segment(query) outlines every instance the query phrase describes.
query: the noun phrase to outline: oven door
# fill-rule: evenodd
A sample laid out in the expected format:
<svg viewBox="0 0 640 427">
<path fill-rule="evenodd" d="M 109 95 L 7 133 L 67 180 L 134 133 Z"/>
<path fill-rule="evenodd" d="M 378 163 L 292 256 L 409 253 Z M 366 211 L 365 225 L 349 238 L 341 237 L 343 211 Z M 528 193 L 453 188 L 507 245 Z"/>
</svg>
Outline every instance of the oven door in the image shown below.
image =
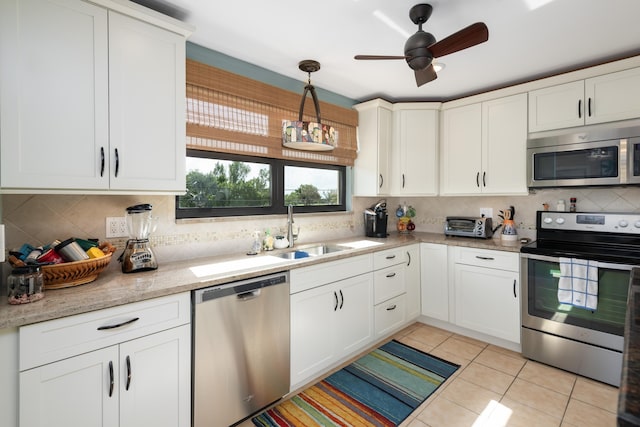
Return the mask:
<svg viewBox="0 0 640 427">
<path fill-rule="evenodd" d="M 625 317 L 626 313 L 628 289 L 631 269 L 635 266 L 609 263 L 599 263 L 598 274 L 598 310 L 591 310 L 560 303 L 557 296 L 560 273 L 559 258 L 521 252 L 522 320 L 523 327 L 621 352 L 623 350 Z"/>
</svg>

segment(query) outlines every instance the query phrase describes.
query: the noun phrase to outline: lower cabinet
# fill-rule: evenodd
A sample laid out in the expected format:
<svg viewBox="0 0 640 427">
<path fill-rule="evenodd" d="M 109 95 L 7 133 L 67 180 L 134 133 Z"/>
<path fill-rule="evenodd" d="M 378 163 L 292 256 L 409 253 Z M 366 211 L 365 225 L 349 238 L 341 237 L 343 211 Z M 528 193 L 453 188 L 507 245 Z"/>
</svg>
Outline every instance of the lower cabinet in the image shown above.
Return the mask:
<svg viewBox="0 0 640 427">
<path fill-rule="evenodd" d="M 417 319 L 421 313 L 421 267 L 420 244 L 414 244 L 409 246 L 405 246 L 403 249 L 406 255 L 405 266 L 405 280 L 406 302 L 406 318 L 408 322 Z"/>
<path fill-rule="evenodd" d="M 189 426 L 191 422 L 191 330 L 189 322 L 189 297 L 186 293 L 178 303 L 174 296 L 132 304 L 131 310 L 123 306 L 41 323 L 20 328 L 21 370 L 19 377 L 19 414 L 21 427 L 40 427 L 51 426 L 80 427 Z M 40 353 L 40 360 L 45 360 L 50 355 L 67 351 L 64 349 L 83 348 L 92 350 L 68 357 L 52 356 L 54 360 L 35 367 L 26 367 L 39 358 L 23 359 L 23 350 Z M 103 329 L 94 328 L 96 324 L 102 325 Z M 103 347 L 109 340 L 114 343 Z"/>
<path fill-rule="evenodd" d="M 455 291 L 455 324 L 482 333 L 516 343 L 520 342 L 519 282 L 518 263 L 519 257 L 517 253 L 457 247 L 454 250 L 454 276 L 453 284 Z"/>
<path fill-rule="evenodd" d="M 421 313 L 426 316 L 447 322 L 449 321 L 449 292 L 448 263 L 448 246 L 443 244 L 421 243 L 420 248 L 421 301 Z"/>
<path fill-rule="evenodd" d="M 317 274 L 317 280 L 322 280 L 322 270 L 343 271 L 345 275 L 361 273 L 355 276 L 317 286 L 291 295 L 291 390 L 295 389 L 306 381 L 319 374 L 332 365 L 371 343 L 373 339 L 373 276 L 369 268 L 367 272 L 353 270 L 349 274 L 348 263 L 339 261 L 311 267 Z M 291 287 L 295 289 L 297 272 L 306 268 L 291 271 Z M 306 275 L 303 270 L 300 275 Z M 339 263 L 338 268 L 333 265 Z"/>
</svg>

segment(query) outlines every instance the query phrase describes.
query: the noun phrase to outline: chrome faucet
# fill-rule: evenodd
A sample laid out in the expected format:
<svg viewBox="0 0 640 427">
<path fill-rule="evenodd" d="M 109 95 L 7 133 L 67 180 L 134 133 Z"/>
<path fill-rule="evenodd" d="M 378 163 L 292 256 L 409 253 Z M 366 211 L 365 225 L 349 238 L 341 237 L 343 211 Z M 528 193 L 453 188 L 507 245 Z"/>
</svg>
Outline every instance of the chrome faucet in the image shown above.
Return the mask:
<svg viewBox="0 0 640 427">
<path fill-rule="evenodd" d="M 297 238 L 297 235 L 294 235 L 293 230 L 293 205 L 289 203 L 287 210 L 287 239 L 289 244 L 288 246 L 289 248 L 293 248 L 294 244 L 294 239 Z"/>
</svg>

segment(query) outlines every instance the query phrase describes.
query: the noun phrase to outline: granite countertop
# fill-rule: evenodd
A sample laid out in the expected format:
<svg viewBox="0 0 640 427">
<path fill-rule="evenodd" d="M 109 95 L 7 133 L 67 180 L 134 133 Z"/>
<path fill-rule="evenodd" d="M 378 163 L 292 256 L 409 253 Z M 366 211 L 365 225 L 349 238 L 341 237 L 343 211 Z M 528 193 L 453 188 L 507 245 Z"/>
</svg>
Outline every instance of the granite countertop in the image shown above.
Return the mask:
<svg viewBox="0 0 640 427">
<path fill-rule="evenodd" d="M 622 427 L 633 426 L 640 426 L 640 268 L 633 268 L 631 275 L 628 297 L 624 342 L 622 379 L 619 393 L 618 412 L 618 425 Z"/>
<path fill-rule="evenodd" d="M 0 298 L 0 329 L 20 326 L 163 296 L 245 279 L 320 263 L 359 255 L 421 242 L 518 252 L 521 246 L 519 242 L 503 242 L 499 239 L 478 239 L 459 237 L 448 237 L 443 234 L 417 232 L 409 235 L 391 234 L 387 239 L 359 237 L 321 242 L 325 244 L 338 244 L 363 240 L 379 242 L 378 245 L 349 249 L 316 257 L 311 257 L 292 260 L 277 259 L 272 255 L 292 249 L 284 249 L 249 257 L 243 253 L 227 256 L 206 257 L 183 261 L 161 263 L 157 270 L 130 274 L 121 274 L 120 265 L 115 258 L 96 280 L 90 283 L 65 289 L 45 290 L 45 298 L 32 303 L 20 305 L 9 305 L 6 298 Z M 314 242 L 296 244 L 299 248 Z"/>
</svg>

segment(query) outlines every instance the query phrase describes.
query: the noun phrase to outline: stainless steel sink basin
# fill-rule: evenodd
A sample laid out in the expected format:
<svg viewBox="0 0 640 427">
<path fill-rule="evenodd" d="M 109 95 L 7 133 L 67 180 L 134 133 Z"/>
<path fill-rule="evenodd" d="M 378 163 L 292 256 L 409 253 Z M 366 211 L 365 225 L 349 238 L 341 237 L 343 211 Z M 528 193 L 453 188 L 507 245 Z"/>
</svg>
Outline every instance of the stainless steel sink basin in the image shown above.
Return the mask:
<svg viewBox="0 0 640 427">
<path fill-rule="evenodd" d="M 319 244 L 320 245 L 305 246 L 301 246 L 296 248 L 292 248 L 291 250 L 274 255 L 285 259 L 297 259 L 309 257 L 314 257 L 327 254 L 341 251 L 347 249 L 337 246 L 333 245 L 329 245 Z"/>
</svg>

